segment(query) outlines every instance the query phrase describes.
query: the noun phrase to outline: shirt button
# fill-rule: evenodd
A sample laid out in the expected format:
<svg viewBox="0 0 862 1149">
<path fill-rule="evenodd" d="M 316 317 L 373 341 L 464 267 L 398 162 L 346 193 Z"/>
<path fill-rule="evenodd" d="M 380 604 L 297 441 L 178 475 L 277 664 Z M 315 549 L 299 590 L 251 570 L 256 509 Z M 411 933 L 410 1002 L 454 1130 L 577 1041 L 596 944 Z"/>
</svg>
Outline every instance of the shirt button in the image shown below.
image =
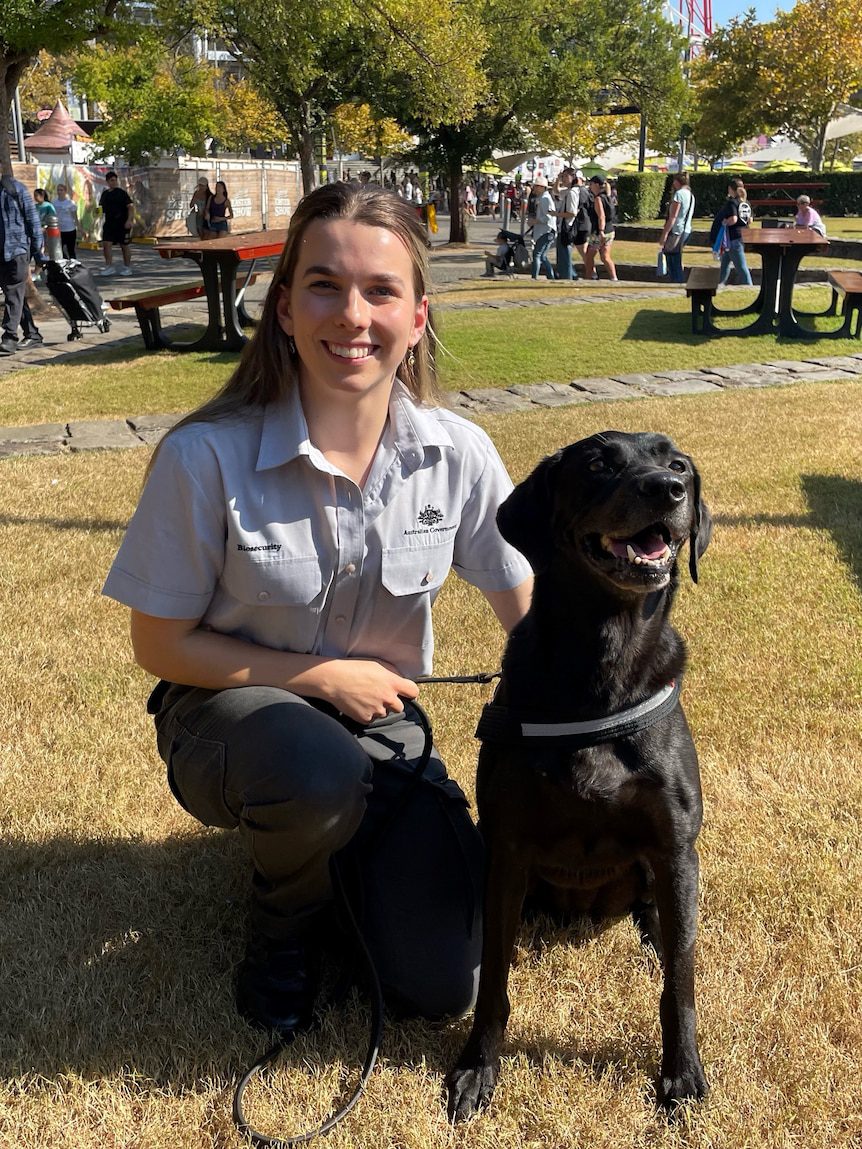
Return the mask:
<svg viewBox="0 0 862 1149">
<path fill-rule="evenodd" d="M 356 569 L 355 564 L 351 562 L 347 564 L 344 568 L 344 573 L 351 575 L 355 573 Z"/>
<path fill-rule="evenodd" d="M 270 597 L 270 592 L 266 591 L 260 591 L 257 596 L 259 601 L 267 601 Z"/>
</svg>

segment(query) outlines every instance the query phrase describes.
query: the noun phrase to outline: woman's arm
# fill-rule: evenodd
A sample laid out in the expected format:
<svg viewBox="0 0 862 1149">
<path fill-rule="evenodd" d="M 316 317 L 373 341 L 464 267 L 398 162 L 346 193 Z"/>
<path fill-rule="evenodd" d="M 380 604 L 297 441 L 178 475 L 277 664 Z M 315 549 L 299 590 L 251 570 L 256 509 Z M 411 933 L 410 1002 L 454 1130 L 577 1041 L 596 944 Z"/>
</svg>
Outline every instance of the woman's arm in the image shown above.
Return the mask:
<svg viewBox="0 0 862 1149">
<path fill-rule="evenodd" d="M 226 200 L 225 211 L 225 218 L 230 219 L 234 218 L 234 214 L 229 196 Z"/>
<path fill-rule="evenodd" d="M 201 628 L 197 619 L 178 620 L 161 618 L 131 610 L 131 639 L 136 662 L 152 675 L 169 681 L 216 690 L 253 685 L 268 685 L 282 688 L 302 696 L 325 700 L 347 716 L 361 723 L 404 709 L 400 696 L 413 699 L 419 694 L 416 684 L 382 662 L 369 659 L 340 659 L 278 651 Z"/>
<path fill-rule="evenodd" d="M 663 247 L 667 239 L 673 225 L 678 215 L 681 206 L 679 201 L 672 201 L 669 208 L 668 216 L 659 240 L 659 246 Z"/>
<path fill-rule="evenodd" d="M 507 634 L 517 625 L 526 614 L 530 606 L 534 578 L 531 575 L 515 588 L 503 591 L 484 591 L 484 595 Z"/>
<path fill-rule="evenodd" d="M 604 208 L 600 195 L 595 197 L 595 208 L 598 227 L 598 234 L 603 234 L 606 220 Z"/>
</svg>

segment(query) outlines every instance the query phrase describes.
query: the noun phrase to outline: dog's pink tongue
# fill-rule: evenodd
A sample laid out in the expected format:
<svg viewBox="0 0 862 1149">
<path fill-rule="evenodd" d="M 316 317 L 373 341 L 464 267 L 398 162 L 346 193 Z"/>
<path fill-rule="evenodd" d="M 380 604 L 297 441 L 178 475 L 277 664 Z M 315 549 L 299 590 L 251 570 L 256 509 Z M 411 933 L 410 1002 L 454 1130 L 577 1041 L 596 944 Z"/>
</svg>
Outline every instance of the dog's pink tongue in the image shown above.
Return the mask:
<svg viewBox="0 0 862 1149">
<path fill-rule="evenodd" d="M 666 548 L 666 544 L 661 534 L 642 532 L 637 539 L 611 539 L 611 551 L 618 558 L 628 558 L 628 547 L 631 547 L 636 555 L 649 560 L 657 559 L 663 554 Z"/>
</svg>

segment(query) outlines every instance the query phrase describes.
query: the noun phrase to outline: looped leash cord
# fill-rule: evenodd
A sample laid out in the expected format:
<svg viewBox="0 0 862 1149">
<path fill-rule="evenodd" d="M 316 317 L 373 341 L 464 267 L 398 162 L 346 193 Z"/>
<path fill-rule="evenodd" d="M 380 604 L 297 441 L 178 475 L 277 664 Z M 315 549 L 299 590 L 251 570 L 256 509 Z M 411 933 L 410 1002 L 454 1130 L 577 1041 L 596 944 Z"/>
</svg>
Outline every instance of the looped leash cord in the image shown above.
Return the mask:
<svg viewBox="0 0 862 1149">
<path fill-rule="evenodd" d="M 501 670 L 493 672 L 486 672 L 473 675 L 437 676 L 419 676 L 414 680 L 420 684 L 486 684 L 501 677 Z"/>
<path fill-rule="evenodd" d="M 326 1134 L 348 1114 L 359 1100 L 376 1063 L 379 1052 L 383 1026 L 383 995 L 374 962 L 349 903 L 337 861 L 332 858 L 330 868 L 335 897 L 346 918 L 364 966 L 371 1000 L 371 1034 L 364 1064 L 356 1087 L 346 1103 L 319 1127 L 291 1138 L 273 1138 L 259 1132 L 247 1121 L 242 1104 L 245 1091 L 251 1081 L 259 1072 L 275 1063 L 290 1041 L 278 1041 L 245 1073 L 235 1090 L 232 1109 L 233 1122 L 239 1132 L 245 1135 L 256 1149 L 284 1149 L 308 1142 L 318 1136 Z M 392 825 L 420 783 L 429 763 L 433 747 L 433 737 L 430 721 L 424 709 L 413 699 L 406 703 L 414 709 L 424 734 L 423 750 L 400 795 L 387 817 L 371 839 L 370 847 L 375 848 Z M 424 677 L 415 680 L 421 683 L 487 683 L 500 676 L 498 672 L 472 676 Z"/>
</svg>

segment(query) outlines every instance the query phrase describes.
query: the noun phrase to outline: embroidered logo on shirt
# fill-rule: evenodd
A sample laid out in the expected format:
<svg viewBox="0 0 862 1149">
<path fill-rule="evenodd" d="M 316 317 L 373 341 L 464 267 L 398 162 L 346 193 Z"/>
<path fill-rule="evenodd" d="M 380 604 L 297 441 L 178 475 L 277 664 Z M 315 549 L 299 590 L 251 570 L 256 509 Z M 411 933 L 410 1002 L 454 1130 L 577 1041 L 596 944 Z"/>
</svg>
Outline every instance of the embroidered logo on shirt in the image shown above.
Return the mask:
<svg viewBox="0 0 862 1149">
<path fill-rule="evenodd" d="M 279 552 L 282 548 L 282 544 L 278 543 L 271 543 L 264 545 L 246 545 L 237 543 L 237 550 L 241 552 Z"/>
<path fill-rule="evenodd" d="M 433 526 L 440 522 L 443 518 L 443 514 L 438 508 L 428 505 L 417 515 L 418 522 L 424 526 Z"/>
</svg>

